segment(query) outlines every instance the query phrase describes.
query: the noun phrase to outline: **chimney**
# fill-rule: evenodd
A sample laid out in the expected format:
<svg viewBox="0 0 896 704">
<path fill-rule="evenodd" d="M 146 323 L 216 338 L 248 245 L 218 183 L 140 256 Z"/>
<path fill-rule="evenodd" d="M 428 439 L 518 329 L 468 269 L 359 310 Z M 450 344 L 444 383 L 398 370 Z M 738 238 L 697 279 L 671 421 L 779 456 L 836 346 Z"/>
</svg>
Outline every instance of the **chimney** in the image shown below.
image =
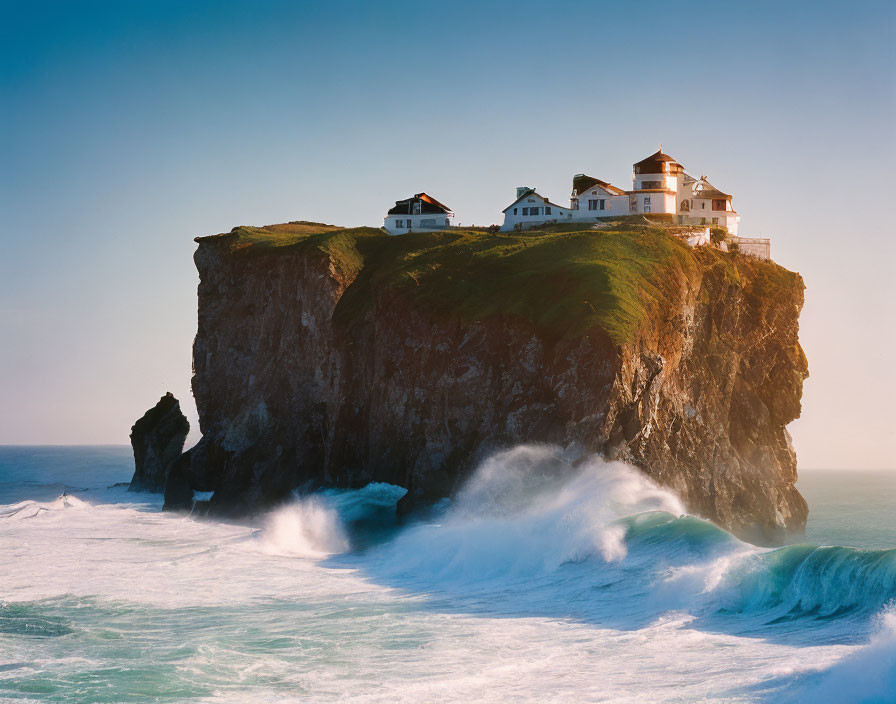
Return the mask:
<svg viewBox="0 0 896 704">
<path fill-rule="evenodd" d="M 516 192 L 516 197 L 517 199 L 521 198 L 524 194 L 532 189 L 528 187 L 522 186 L 524 187 L 517 187 Z"/>
</svg>

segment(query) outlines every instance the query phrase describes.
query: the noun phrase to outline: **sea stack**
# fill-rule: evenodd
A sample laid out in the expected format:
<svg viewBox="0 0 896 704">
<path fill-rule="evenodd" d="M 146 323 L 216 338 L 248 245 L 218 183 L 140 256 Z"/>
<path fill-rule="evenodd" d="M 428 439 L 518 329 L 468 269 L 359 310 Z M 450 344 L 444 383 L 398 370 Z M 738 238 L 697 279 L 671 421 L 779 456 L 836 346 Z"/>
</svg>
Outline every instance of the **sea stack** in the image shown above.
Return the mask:
<svg viewBox="0 0 896 704">
<path fill-rule="evenodd" d="M 147 411 L 132 427 L 130 437 L 135 459 L 135 471 L 128 491 L 164 492 L 171 465 L 181 454 L 190 427 L 188 421 L 181 411 L 179 401 L 168 391 L 154 407 Z"/>
</svg>

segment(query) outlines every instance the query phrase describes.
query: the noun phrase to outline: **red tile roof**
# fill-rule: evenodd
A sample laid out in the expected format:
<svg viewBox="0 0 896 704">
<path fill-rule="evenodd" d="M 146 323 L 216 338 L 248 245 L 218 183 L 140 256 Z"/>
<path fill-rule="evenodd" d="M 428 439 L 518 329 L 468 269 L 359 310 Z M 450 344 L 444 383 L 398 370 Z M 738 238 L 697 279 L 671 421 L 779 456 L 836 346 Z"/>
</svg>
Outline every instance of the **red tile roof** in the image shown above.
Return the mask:
<svg viewBox="0 0 896 704">
<path fill-rule="evenodd" d="M 451 209 L 425 193 L 418 193 L 411 198 L 395 202 L 395 206 L 388 211 L 387 215 L 410 214 L 414 214 L 413 207 L 415 203 L 420 203 L 420 214 L 426 214 L 451 213 Z"/>
</svg>

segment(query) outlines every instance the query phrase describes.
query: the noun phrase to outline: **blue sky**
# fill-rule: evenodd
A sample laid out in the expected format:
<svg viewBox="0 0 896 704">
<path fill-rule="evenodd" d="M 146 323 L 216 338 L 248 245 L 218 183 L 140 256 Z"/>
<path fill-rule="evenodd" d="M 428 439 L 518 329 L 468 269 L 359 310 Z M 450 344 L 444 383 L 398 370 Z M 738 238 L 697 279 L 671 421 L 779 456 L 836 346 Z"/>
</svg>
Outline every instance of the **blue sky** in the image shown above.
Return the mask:
<svg viewBox="0 0 896 704">
<path fill-rule="evenodd" d="M 3 215 L 0 297 L 0 443 L 125 443 L 131 422 L 169 388 L 188 405 L 196 284 L 192 238 L 244 225 L 302 219 L 377 226 L 390 203 L 424 189 L 455 209 L 459 223 L 496 223 L 518 185 L 534 186 L 557 202 L 567 199 L 572 174 L 583 171 L 628 188 L 632 163 L 663 146 L 691 172 L 734 194 L 743 234 L 771 236 L 774 258 L 804 275 L 808 289 L 801 330 L 812 376 L 806 385 L 803 417 L 791 426 L 802 467 L 894 467 L 894 353 L 894 184 L 891 172 L 896 161 L 895 4 L 880 2 L 609 3 L 591 2 L 360 3 L 196 2 L 0 2 L 0 210 Z"/>
</svg>

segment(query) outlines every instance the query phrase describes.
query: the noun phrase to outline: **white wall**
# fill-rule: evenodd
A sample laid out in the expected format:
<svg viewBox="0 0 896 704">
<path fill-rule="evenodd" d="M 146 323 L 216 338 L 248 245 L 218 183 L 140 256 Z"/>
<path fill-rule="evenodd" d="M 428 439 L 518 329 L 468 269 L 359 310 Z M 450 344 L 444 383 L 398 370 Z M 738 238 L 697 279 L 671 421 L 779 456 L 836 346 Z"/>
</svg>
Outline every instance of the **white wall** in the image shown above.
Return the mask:
<svg viewBox="0 0 896 704">
<path fill-rule="evenodd" d="M 534 193 L 528 195 L 519 202 L 510 207 L 504 214 L 504 223 L 501 228 L 502 231 L 511 231 L 517 223 L 521 223 L 524 229 L 532 226 L 557 221 L 569 221 L 571 211 L 567 208 L 557 206 L 550 203 L 544 198 Z M 538 215 L 523 215 L 523 208 L 538 208 Z M 545 214 L 545 208 L 551 208 L 551 214 Z"/>
<path fill-rule="evenodd" d="M 434 231 L 448 228 L 450 223 L 448 216 L 444 214 L 440 214 L 422 213 L 424 214 L 404 215 L 387 215 L 384 221 L 384 228 L 392 235 L 401 234 L 405 234 L 409 232 Z M 401 227 L 396 226 L 399 221 L 403 224 Z"/>
<path fill-rule="evenodd" d="M 726 227 L 730 235 L 737 235 L 740 217 L 735 213 L 731 211 L 712 211 L 708 203 L 705 210 L 698 207 L 689 213 L 682 213 L 685 224 L 703 224 L 703 218 L 705 218 L 705 224 L 712 227 L 717 226 Z M 713 224 L 713 218 L 717 218 L 718 222 Z"/>
<path fill-rule="evenodd" d="M 571 199 L 579 202 L 579 209 L 571 210 L 572 220 L 593 220 L 600 218 L 629 214 L 629 201 L 627 195 L 615 195 L 596 185 Z M 588 210 L 588 200 L 605 200 L 605 210 Z"/>
<path fill-rule="evenodd" d="M 733 241 L 737 243 L 739 251 L 742 253 L 758 257 L 762 259 L 770 259 L 770 242 L 769 238 L 746 238 L 734 237 Z"/>
<path fill-rule="evenodd" d="M 671 190 L 678 190 L 679 182 L 679 174 L 633 174 L 633 189 L 637 190 L 645 187 L 641 184 L 645 182 L 659 182 L 661 188 L 665 188 Z"/>
<path fill-rule="evenodd" d="M 646 213 L 644 202 L 645 197 L 650 197 L 650 208 L 649 213 L 677 213 L 677 198 L 676 194 L 662 191 L 646 192 L 632 193 L 631 195 L 636 198 L 636 209 L 631 212 Z"/>
</svg>

